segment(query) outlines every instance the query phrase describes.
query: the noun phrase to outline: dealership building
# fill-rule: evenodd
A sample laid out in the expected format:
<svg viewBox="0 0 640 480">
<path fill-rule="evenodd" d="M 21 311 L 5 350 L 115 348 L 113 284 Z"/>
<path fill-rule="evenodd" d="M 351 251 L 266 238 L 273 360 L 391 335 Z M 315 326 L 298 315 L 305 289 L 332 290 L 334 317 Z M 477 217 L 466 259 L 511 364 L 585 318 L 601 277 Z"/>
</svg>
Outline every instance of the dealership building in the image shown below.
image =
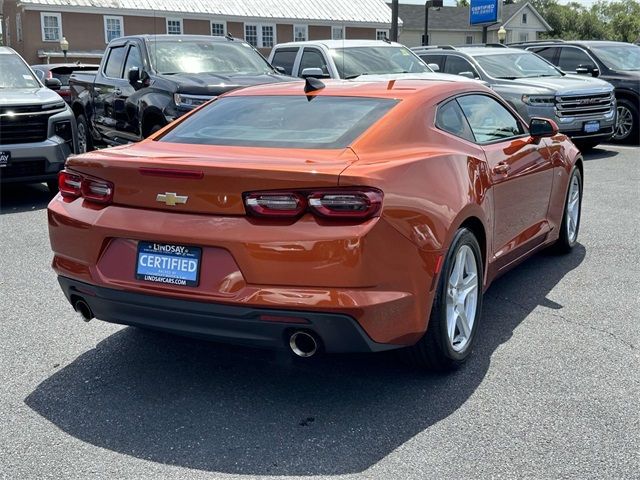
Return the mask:
<svg viewBox="0 0 640 480">
<path fill-rule="evenodd" d="M 4 44 L 15 49 L 30 63 L 57 63 L 65 60 L 60 44 L 63 36 L 69 44 L 67 55 L 69 60 L 96 63 L 110 40 L 124 35 L 143 34 L 173 34 L 232 35 L 237 38 L 243 38 L 266 54 L 275 44 L 297 40 L 356 38 L 361 39 L 381 39 L 388 35 L 391 22 L 391 10 L 383 0 L 281 0 L 275 1 L 251 0 L 5 0 L 2 4 Z"/>
</svg>

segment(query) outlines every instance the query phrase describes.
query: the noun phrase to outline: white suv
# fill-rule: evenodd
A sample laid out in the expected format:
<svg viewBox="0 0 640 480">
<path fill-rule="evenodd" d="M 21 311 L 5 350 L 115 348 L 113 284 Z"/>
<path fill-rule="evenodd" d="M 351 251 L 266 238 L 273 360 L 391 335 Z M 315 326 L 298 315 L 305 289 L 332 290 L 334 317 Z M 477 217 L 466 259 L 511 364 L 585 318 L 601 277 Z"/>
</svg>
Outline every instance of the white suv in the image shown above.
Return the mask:
<svg viewBox="0 0 640 480">
<path fill-rule="evenodd" d="M 380 75 L 425 74 L 432 74 L 433 70 L 409 49 L 398 43 L 379 40 L 320 40 L 316 41 L 294 42 L 278 44 L 273 48 L 269 57 L 269 62 L 282 73 L 296 77 L 311 76 L 323 78 L 348 79 L 356 78 L 365 75 Z M 302 73 L 307 70 L 306 74 Z"/>
</svg>

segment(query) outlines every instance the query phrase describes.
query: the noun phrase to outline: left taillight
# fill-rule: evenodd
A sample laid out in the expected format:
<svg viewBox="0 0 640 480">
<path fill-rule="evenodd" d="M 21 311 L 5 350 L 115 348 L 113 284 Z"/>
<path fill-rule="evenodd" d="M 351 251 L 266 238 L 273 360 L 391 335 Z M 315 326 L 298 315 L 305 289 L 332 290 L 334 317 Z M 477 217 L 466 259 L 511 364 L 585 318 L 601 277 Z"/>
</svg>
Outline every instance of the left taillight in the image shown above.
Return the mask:
<svg viewBox="0 0 640 480">
<path fill-rule="evenodd" d="M 114 186 L 111 182 L 91 177 L 84 176 L 64 170 L 59 173 L 58 180 L 58 186 L 61 195 L 66 198 L 73 199 L 81 197 L 89 201 L 102 204 L 109 204 L 113 201 Z"/>
</svg>

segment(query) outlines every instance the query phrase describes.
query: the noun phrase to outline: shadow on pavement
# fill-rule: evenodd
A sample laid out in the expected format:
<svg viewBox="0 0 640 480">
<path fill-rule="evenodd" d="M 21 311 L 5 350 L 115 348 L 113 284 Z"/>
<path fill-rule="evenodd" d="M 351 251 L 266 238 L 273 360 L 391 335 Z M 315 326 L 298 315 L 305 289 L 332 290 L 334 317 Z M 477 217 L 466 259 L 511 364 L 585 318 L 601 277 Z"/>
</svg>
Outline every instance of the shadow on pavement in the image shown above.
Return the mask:
<svg viewBox="0 0 640 480">
<path fill-rule="evenodd" d="M 473 393 L 486 376 L 494 350 L 510 339 L 515 328 L 539 305 L 550 306 L 545 296 L 567 273 L 580 265 L 585 256 L 585 248 L 579 244 L 569 256 L 539 254 L 497 281 L 487 292 L 478 342 L 469 364 L 451 375 L 428 374 L 408 369 L 393 354 L 325 356 L 305 363 L 290 359 L 289 354 L 237 348 L 130 328 L 118 331 L 41 383 L 24 401 L 30 408 L 68 434 L 87 443 L 131 456 L 161 463 L 215 472 L 252 475 L 325 475 L 361 472 L 382 459 L 409 439 L 455 412 Z M 554 302 L 551 308 L 563 308 Z"/>
<path fill-rule="evenodd" d="M 0 214 L 7 214 L 38 210 L 46 208 L 49 202 L 53 197 L 45 184 L 8 184 L 0 186 Z"/>
</svg>

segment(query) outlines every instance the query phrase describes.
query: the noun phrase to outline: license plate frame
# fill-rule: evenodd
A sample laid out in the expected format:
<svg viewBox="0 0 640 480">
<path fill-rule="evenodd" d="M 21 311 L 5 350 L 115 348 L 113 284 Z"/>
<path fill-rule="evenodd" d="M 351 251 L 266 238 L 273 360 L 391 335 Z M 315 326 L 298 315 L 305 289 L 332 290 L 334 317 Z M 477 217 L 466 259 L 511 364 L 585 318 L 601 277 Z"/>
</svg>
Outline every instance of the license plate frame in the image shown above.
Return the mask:
<svg viewBox="0 0 640 480">
<path fill-rule="evenodd" d="M 135 268 L 134 273 L 136 279 L 153 283 L 175 286 L 198 287 L 202 262 L 202 247 L 191 246 L 160 242 L 139 241 L 137 246 Z M 146 255 L 144 263 L 140 263 L 143 255 Z M 191 268 L 195 260 L 195 271 Z"/>
<path fill-rule="evenodd" d="M 4 168 L 8 166 L 10 164 L 11 160 L 11 152 L 9 151 L 0 151 L 0 168 Z"/>
<path fill-rule="evenodd" d="M 600 121 L 588 121 L 583 124 L 583 129 L 584 133 L 595 133 L 599 132 L 601 128 L 600 125 Z"/>
</svg>

